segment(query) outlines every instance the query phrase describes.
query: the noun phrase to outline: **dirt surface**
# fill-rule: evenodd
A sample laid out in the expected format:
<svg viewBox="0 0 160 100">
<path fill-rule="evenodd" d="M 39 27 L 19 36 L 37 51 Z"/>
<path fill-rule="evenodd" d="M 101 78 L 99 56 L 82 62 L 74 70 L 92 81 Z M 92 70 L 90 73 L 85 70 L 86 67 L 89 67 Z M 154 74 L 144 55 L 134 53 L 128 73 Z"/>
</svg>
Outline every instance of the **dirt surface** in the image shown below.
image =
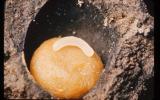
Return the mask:
<svg viewBox="0 0 160 100">
<path fill-rule="evenodd" d="M 149 0 L 83 0 L 79 0 L 79 2 L 76 2 L 76 7 L 71 9 L 72 10 L 68 12 L 73 12 L 73 17 L 76 13 L 78 16 L 76 20 L 72 20 L 67 23 L 67 27 L 63 30 L 63 25 L 59 28 L 55 28 L 57 31 L 48 30 L 46 33 L 51 31 L 59 36 L 58 32 L 65 33 L 67 34 L 60 34 L 61 36 L 70 35 L 74 35 L 82 38 L 88 42 L 98 53 L 102 58 L 105 67 L 103 71 L 100 79 L 95 87 L 88 93 L 81 98 L 87 100 L 152 100 L 153 98 L 154 56 L 154 47 L 153 43 L 154 39 L 153 34 L 154 27 L 153 26 L 154 22 L 153 5 Z M 37 14 L 42 6 L 48 1 L 46 0 L 6 0 L 5 9 L 5 16 L 4 53 L 5 57 L 4 68 L 4 94 L 5 98 L 11 99 L 16 98 L 35 99 L 50 98 L 55 99 L 38 86 L 36 84 L 27 67 L 23 62 L 23 54 L 28 54 L 26 51 L 37 48 L 34 44 L 37 40 L 33 37 L 33 41 L 29 41 L 33 34 L 29 34 L 27 31 L 30 23 L 38 22 L 35 19 Z M 35 33 L 35 36 L 40 36 L 44 37 L 45 36 L 39 33 Z M 48 37 L 41 39 L 36 45 L 40 44 L 43 39 L 50 38 Z M 31 53 L 27 59 L 29 60 L 32 54 Z M 34 32 L 38 32 L 42 30 L 38 30 Z M 55 18 L 61 18 L 60 16 Z"/>
</svg>

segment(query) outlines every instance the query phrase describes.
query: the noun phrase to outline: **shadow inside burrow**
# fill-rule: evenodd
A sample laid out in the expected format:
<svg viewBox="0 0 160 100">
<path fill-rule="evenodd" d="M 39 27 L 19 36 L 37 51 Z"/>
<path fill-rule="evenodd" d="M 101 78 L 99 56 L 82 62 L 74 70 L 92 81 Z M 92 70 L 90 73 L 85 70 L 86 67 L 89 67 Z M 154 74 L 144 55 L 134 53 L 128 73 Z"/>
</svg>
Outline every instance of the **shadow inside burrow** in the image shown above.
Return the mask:
<svg viewBox="0 0 160 100">
<path fill-rule="evenodd" d="M 144 0 L 145 5 L 146 3 L 147 9 L 150 15 L 154 17 L 154 4 L 153 0 Z"/>
<path fill-rule="evenodd" d="M 154 78 L 152 77 L 150 78 L 146 80 L 145 80 L 144 84 L 146 89 L 142 89 L 144 90 L 141 92 L 144 92 L 138 95 L 139 96 L 138 100 L 154 100 Z"/>
<path fill-rule="evenodd" d="M 24 48 L 25 60 L 28 68 L 29 70 L 30 61 L 33 54 L 35 50 L 39 47 L 41 43 L 48 39 L 55 37 L 62 36 L 76 36 L 81 38 L 88 42 L 98 54 L 102 59 L 102 61 L 104 65 L 109 62 L 109 57 L 111 48 L 115 48 L 117 39 L 117 32 L 113 29 L 108 28 L 103 26 L 103 22 L 104 18 L 103 16 L 103 12 L 102 12 L 94 6 L 86 2 L 80 8 L 78 4 L 77 5 L 77 0 L 69 0 L 71 1 L 65 0 L 49 0 L 40 10 L 38 14 L 37 14 L 35 18 L 30 24 L 26 35 Z"/>
</svg>

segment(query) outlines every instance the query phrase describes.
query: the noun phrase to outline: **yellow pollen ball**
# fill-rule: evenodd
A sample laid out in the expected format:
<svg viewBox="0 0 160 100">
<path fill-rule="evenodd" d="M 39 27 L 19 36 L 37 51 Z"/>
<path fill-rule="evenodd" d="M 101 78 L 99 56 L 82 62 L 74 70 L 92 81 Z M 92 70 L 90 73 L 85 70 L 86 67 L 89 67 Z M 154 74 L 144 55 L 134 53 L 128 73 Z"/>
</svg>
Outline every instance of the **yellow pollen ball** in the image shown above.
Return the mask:
<svg viewBox="0 0 160 100">
<path fill-rule="evenodd" d="M 43 42 L 36 50 L 33 55 L 31 60 L 30 67 L 30 71 L 36 81 L 41 87 L 52 95 L 58 97 L 56 98 L 68 99 L 72 99 L 79 98 L 85 94 L 91 89 L 95 86 L 100 76 L 100 74 L 103 68 L 103 66 L 102 62 L 100 58 L 95 51 L 91 57 L 90 57 L 85 54 L 80 48 L 76 46 L 70 45 L 65 46 L 57 51 L 54 51 L 53 48 L 54 43 L 63 38 L 53 38 Z"/>
</svg>

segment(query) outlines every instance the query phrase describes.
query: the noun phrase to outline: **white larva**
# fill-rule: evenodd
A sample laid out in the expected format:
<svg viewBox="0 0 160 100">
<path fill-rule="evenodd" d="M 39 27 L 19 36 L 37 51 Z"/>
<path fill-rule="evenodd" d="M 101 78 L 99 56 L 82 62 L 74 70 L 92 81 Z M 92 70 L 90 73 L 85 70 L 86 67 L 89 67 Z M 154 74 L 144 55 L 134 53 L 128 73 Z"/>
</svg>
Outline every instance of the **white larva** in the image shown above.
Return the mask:
<svg viewBox="0 0 160 100">
<path fill-rule="evenodd" d="M 73 36 L 66 36 L 68 37 L 64 37 L 56 41 L 53 45 L 53 50 L 56 51 L 57 51 L 64 47 L 69 46 L 76 46 L 80 48 L 84 53 L 86 56 L 90 57 L 94 54 L 94 50 L 92 49 L 90 45 L 83 40 L 77 37 Z"/>
</svg>

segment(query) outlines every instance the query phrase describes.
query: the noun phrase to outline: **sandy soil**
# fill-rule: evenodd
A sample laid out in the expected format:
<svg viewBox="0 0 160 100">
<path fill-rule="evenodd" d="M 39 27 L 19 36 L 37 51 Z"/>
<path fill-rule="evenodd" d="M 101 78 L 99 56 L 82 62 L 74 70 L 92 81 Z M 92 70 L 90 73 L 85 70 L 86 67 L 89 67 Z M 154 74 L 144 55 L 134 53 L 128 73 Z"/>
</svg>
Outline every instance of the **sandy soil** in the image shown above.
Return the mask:
<svg viewBox="0 0 160 100">
<path fill-rule="evenodd" d="M 153 46 L 154 36 L 153 38 L 154 28 L 153 26 L 154 22 L 154 16 L 153 12 L 152 3 L 147 0 L 83 0 L 79 0 L 82 1 L 82 5 L 76 2 L 77 6 L 67 13 L 71 15 L 77 14 L 79 16 L 74 20 L 68 19 L 72 21 L 67 23 L 64 30 L 62 25 L 54 26 L 57 31 L 56 36 L 59 36 L 58 32 L 64 33 L 66 34 L 60 34 L 61 36 L 70 35 L 74 35 L 82 38 L 88 42 L 98 53 L 102 58 L 105 67 L 102 73 L 101 78 L 95 87 L 88 93 L 81 98 L 87 100 L 152 100 L 153 96 L 154 58 L 154 44 Z M 34 23 L 37 14 L 42 6 L 48 1 L 46 0 L 6 0 L 5 9 L 5 16 L 4 53 L 5 57 L 4 68 L 4 94 L 5 98 L 11 99 L 16 98 L 35 99 L 50 98 L 55 99 L 38 86 L 36 84 L 27 67 L 23 62 L 23 54 L 27 54 L 26 52 L 31 49 L 33 53 L 35 47 L 43 41 L 41 39 L 36 46 L 32 45 L 38 40 L 29 41 L 28 39 L 32 39 L 33 35 L 27 32 L 29 25 L 35 24 Z M 44 34 L 34 33 L 40 36 L 44 37 Z M 29 60 L 32 54 L 31 54 L 25 59 Z M 50 31 L 54 32 L 51 30 L 46 32 L 48 35 Z M 40 29 L 35 32 L 41 31 Z M 50 37 L 46 37 L 45 39 Z"/>
</svg>

